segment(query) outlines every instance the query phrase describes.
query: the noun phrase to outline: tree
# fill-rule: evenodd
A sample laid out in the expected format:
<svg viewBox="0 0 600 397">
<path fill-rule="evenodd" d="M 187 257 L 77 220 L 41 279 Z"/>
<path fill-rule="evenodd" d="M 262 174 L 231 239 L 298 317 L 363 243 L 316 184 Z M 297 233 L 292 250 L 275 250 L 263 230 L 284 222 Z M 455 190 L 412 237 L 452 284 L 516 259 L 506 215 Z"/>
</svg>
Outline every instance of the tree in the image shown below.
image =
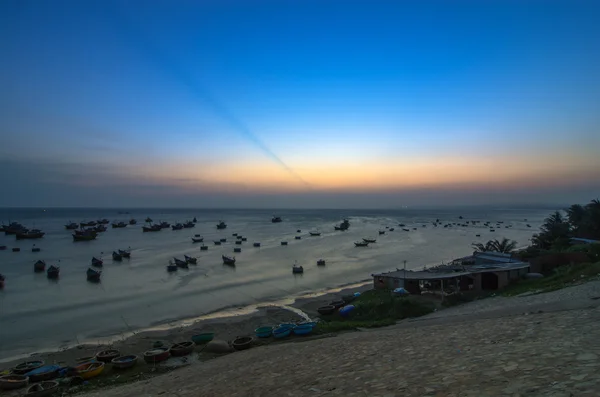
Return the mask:
<svg viewBox="0 0 600 397">
<path fill-rule="evenodd" d="M 532 237 L 532 242 L 535 247 L 545 249 L 549 249 L 554 245 L 560 243 L 562 246 L 566 241 L 567 243 L 570 236 L 571 228 L 569 224 L 558 210 L 546 218 L 540 229 L 540 233 L 536 234 Z"/>
<path fill-rule="evenodd" d="M 496 239 L 488 241 L 485 245 L 481 243 L 472 244 L 475 249 L 480 252 L 494 252 L 509 253 L 515 250 L 517 243 L 516 241 L 507 239 L 508 238 L 504 238 L 500 241 Z"/>
</svg>

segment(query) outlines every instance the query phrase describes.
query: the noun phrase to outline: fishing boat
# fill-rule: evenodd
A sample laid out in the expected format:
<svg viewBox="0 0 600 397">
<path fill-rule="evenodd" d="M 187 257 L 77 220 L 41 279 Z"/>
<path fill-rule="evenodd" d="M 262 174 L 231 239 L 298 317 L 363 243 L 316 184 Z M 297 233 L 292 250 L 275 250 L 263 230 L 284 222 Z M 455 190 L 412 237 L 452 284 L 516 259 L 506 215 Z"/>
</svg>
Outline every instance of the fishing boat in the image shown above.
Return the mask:
<svg viewBox="0 0 600 397">
<path fill-rule="evenodd" d="M 385 233 L 385 231 L 384 230 L 380 230 L 379 233 L 379 235 L 384 235 Z"/>
<path fill-rule="evenodd" d="M 315 231 L 313 232 L 309 232 L 310 236 L 321 236 L 321 232 Z"/>
<path fill-rule="evenodd" d="M 18 389 L 24 387 L 28 384 L 29 378 L 23 375 L 12 374 L 10 375 L 0 376 L 0 389 L 5 390 L 11 390 Z"/>
<path fill-rule="evenodd" d="M 150 364 L 161 362 L 166 360 L 170 357 L 170 353 L 169 348 L 165 347 L 159 347 L 146 351 L 143 356 L 144 357 L 144 361 Z"/>
<path fill-rule="evenodd" d="M 104 218 L 102 219 L 97 221 L 98 224 L 102 224 L 103 225 L 108 224 L 111 222 L 108 219 Z"/>
<path fill-rule="evenodd" d="M 31 250 L 33 252 L 40 252 L 41 250 L 38 246 L 37 248 L 35 244 L 34 244 Z"/>
<path fill-rule="evenodd" d="M 191 228 L 195 227 L 195 223 L 191 221 L 188 221 L 183 224 L 183 228 Z"/>
<path fill-rule="evenodd" d="M 203 333 L 195 335 L 191 338 L 192 342 L 198 345 L 204 344 L 210 342 L 214 337 L 214 332 L 206 332 L 208 333 Z"/>
<path fill-rule="evenodd" d="M 323 259 L 319 259 L 317 262 L 317 266 L 324 266 L 326 265 L 326 261 Z"/>
<path fill-rule="evenodd" d="M 286 337 L 290 335 L 293 329 L 293 326 L 284 325 L 280 325 L 273 329 L 272 334 L 274 338 L 279 339 Z"/>
<path fill-rule="evenodd" d="M 97 225 L 97 222 L 93 221 L 84 222 L 86 221 L 82 222 L 81 221 L 80 225 L 82 228 L 85 227 L 92 227 Z"/>
<path fill-rule="evenodd" d="M 214 245 L 221 245 L 221 241 L 217 240 L 215 240 L 214 243 Z"/>
<path fill-rule="evenodd" d="M 195 216 L 192 221 L 192 222 L 197 223 L 197 219 Z"/>
<path fill-rule="evenodd" d="M 85 363 L 75 367 L 78 373 L 78 375 L 84 379 L 89 379 L 95 377 L 99 375 L 104 371 L 105 363 L 101 362 L 88 362 L 90 363 Z"/>
<path fill-rule="evenodd" d="M 29 397 L 45 397 L 50 396 L 58 390 L 59 384 L 57 381 L 50 380 L 46 381 L 32 385 L 28 388 L 25 395 Z"/>
<path fill-rule="evenodd" d="M 28 239 L 37 239 L 42 238 L 45 234 L 45 233 L 38 229 L 34 229 L 30 230 L 25 229 L 23 231 L 15 233 L 16 237 L 17 240 Z"/>
<path fill-rule="evenodd" d="M 99 233 L 94 229 L 96 228 L 81 228 L 80 230 L 76 230 L 75 229 L 74 234 L 79 235 L 84 235 L 91 234 L 96 235 Z"/>
<path fill-rule="evenodd" d="M 274 216 L 271 221 L 273 222 L 271 223 L 278 223 L 282 222 L 282 218 L 278 216 Z"/>
<path fill-rule="evenodd" d="M 0 273 L 0 289 L 4 288 L 5 281 L 5 277 L 4 275 Z"/>
<path fill-rule="evenodd" d="M 303 266 L 296 264 L 294 264 L 292 268 L 293 275 L 294 274 L 302 274 L 304 271 Z"/>
<path fill-rule="evenodd" d="M 236 261 L 235 257 L 227 257 L 229 256 L 222 255 L 222 259 L 224 264 L 227 265 L 235 265 Z"/>
<path fill-rule="evenodd" d="M 131 250 L 130 248 L 127 250 L 123 250 L 119 249 L 118 252 L 123 258 L 131 258 Z"/>
<path fill-rule="evenodd" d="M 98 225 L 94 227 L 93 230 L 100 233 L 101 232 L 105 232 L 107 231 L 107 227 L 103 225 Z"/>
<path fill-rule="evenodd" d="M 12 250 L 12 252 L 20 252 L 20 248 L 18 247 L 13 247 Z"/>
<path fill-rule="evenodd" d="M 242 240 L 243 236 L 241 235 L 236 235 L 236 239 L 238 240 Z"/>
<path fill-rule="evenodd" d="M 168 228 L 172 225 L 171 224 L 165 221 L 162 221 L 159 225 L 161 228 L 166 229 L 164 228 Z"/>
<path fill-rule="evenodd" d="M 222 243 L 226 242 L 228 240 L 225 238 L 221 238 L 219 241 Z"/>
<path fill-rule="evenodd" d="M 185 261 L 188 264 L 197 264 L 197 258 L 184 255 Z"/>
<path fill-rule="evenodd" d="M 396 230 L 392 227 L 393 228 L 389 228 L 389 231 L 392 231 Z"/>
<path fill-rule="evenodd" d="M 59 377 L 59 371 L 62 367 L 59 365 L 46 365 L 32 370 L 24 374 L 24 375 L 28 377 L 30 382 L 34 383 L 37 382 L 47 381 Z"/>
<path fill-rule="evenodd" d="M 173 258 L 174 260 L 175 265 L 178 267 L 187 269 L 188 267 L 188 263 L 186 261 L 178 259 L 179 258 Z"/>
<path fill-rule="evenodd" d="M 354 243 L 356 247 L 367 247 L 369 243 L 367 242 L 361 241 L 363 242 L 356 242 Z"/>
<path fill-rule="evenodd" d="M 133 225 L 137 224 L 137 221 L 136 220 L 132 218 L 132 219 L 129 220 L 129 225 Z"/>
<path fill-rule="evenodd" d="M 330 305 L 326 305 L 326 306 L 319 307 L 317 310 L 319 314 L 324 315 L 330 315 L 334 313 L 337 310 L 335 306 Z"/>
<path fill-rule="evenodd" d="M 286 241 L 281 241 L 280 245 L 281 244 L 283 246 L 287 246 L 288 244 L 288 242 Z"/>
<path fill-rule="evenodd" d="M 7 248 L 7 246 L 5 245 L 0 245 L 0 251 L 6 250 Z"/>
<path fill-rule="evenodd" d="M 269 326 L 262 326 L 260 327 L 255 329 L 255 334 L 257 338 L 267 338 L 271 336 L 272 336 L 272 332 L 274 328 L 275 327 Z"/>
<path fill-rule="evenodd" d="M 95 358 L 99 361 L 107 363 L 120 356 L 120 354 L 119 350 L 115 349 L 110 349 L 102 351 L 101 351 L 96 354 Z"/>
<path fill-rule="evenodd" d="M 193 237 L 191 238 L 194 244 L 195 243 L 203 242 L 204 238 L 202 237 Z"/>
<path fill-rule="evenodd" d="M 476 237 L 480 237 L 480 234 L 476 234 Z"/>
<path fill-rule="evenodd" d="M 238 247 L 235 247 L 233 250 L 234 253 L 240 253 L 242 252 L 242 248 Z"/>
<path fill-rule="evenodd" d="M 303 238 L 300 236 L 295 236 L 295 240 L 300 240 Z"/>
<path fill-rule="evenodd" d="M 23 225 L 17 222 L 12 222 L 8 225 L 3 227 L 3 229 L 5 233 L 5 235 L 12 235 L 23 232 L 27 230 Z"/>
<path fill-rule="evenodd" d="M 301 336 L 310 334 L 313 330 L 313 326 L 310 324 L 301 324 L 294 327 L 293 332 L 296 336 L 297 335 Z"/>
<path fill-rule="evenodd" d="M 179 223 L 176 224 L 171 226 L 172 228 L 172 230 L 182 230 L 184 228 L 183 224 Z"/>
<path fill-rule="evenodd" d="M 225 222 L 223 221 L 219 221 L 219 222 L 216 226 L 217 229 L 225 229 L 227 226 Z"/>
<path fill-rule="evenodd" d="M 95 257 L 92 257 L 91 264 L 93 266 L 98 267 L 102 267 L 103 265 L 103 260 L 99 259 Z"/>
<path fill-rule="evenodd" d="M 260 242 L 257 242 L 253 243 L 253 246 L 256 247 L 260 247 L 261 245 L 261 243 Z"/>
<path fill-rule="evenodd" d="M 410 231 L 410 229 L 404 228 L 401 230 L 408 232 Z"/>
<path fill-rule="evenodd" d="M 208 250 L 208 246 L 207 246 L 203 244 L 200 248 L 201 251 L 205 251 Z"/>
<path fill-rule="evenodd" d="M 397 225 L 400 227 L 404 227 L 405 225 L 406 224 L 401 223 Z"/>
<path fill-rule="evenodd" d="M 122 261 L 123 257 L 123 255 L 116 251 L 113 251 L 112 253 L 112 257 L 113 261 Z"/>
<path fill-rule="evenodd" d="M 367 243 L 376 243 L 376 239 L 367 238 L 363 238 L 363 241 Z"/>
<path fill-rule="evenodd" d="M 246 237 L 242 237 L 241 239 L 244 243 L 245 241 L 246 243 L 247 239 Z"/>
<path fill-rule="evenodd" d="M 175 357 L 179 357 L 188 355 L 192 353 L 194 349 L 195 345 L 193 342 L 189 341 L 184 341 L 186 342 L 179 342 L 172 345 L 169 349 L 171 356 Z"/>
<path fill-rule="evenodd" d="M 79 226 L 78 224 L 73 222 L 70 222 L 64 225 L 66 230 L 74 230 L 78 228 Z"/>
<path fill-rule="evenodd" d="M 93 281 L 97 282 L 100 281 L 101 273 L 101 271 L 90 268 L 88 268 L 86 274 L 88 282 L 89 281 Z"/>
<path fill-rule="evenodd" d="M 124 228 L 128 225 L 126 223 L 121 221 L 122 222 L 112 223 L 112 228 Z"/>
<path fill-rule="evenodd" d="M 45 363 L 43 360 L 33 360 L 31 361 L 26 361 L 19 364 L 12 369 L 12 373 L 14 374 L 23 375 L 35 369 L 42 367 Z"/>
<path fill-rule="evenodd" d="M 238 245 L 242 245 L 243 242 L 241 240 L 237 240 L 236 242 L 235 240 L 235 244 Z"/>
<path fill-rule="evenodd" d="M 232 343 L 232 347 L 237 351 L 249 349 L 251 347 L 253 340 L 253 338 L 249 336 L 246 336 L 242 337 L 237 337 Z"/>
<path fill-rule="evenodd" d="M 57 279 L 59 276 L 60 271 L 60 267 L 58 266 L 51 265 L 47 270 L 47 278 L 52 279 Z"/>
<path fill-rule="evenodd" d="M 178 270 L 177 264 L 176 266 L 171 260 L 167 266 L 167 271 L 170 272 L 174 272 Z"/>
<path fill-rule="evenodd" d="M 38 273 L 44 271 L 46 267 L 46 262 L 42 260 L 39 260 L 34 263 L 34 272 Z"/>
<path fill-rule="evenodd" d="M 301 229 L 297 229 L 297 233 L 301 233 L 303 231 Z"/>
<path fill-rule="evenodd" d="M 149 226 L 143 226 L 142 228 L 143 232 L 157 232 L 162 230 L 162 227 L 159 225 L 153 225 Z"/>
<path fill-rule="evenodd" d="M 530 228 L 532 226 L 530 224 L 526 224 L 526 227 Z"/>
<path fill-rule="evenodd" d="M 126 369 L 135 366 L 138 360 L 138 356 L 134 355 L 128 355 L 126 356 L 122 356 L 112 359 L 111 363 L 113 368 L 116 369 Z"/>
<path fill-rule="evenodd" d="M 495 229 L 490 229 L 490 232 L 495 232 Z"/>
<path fill-rule="evenodd" d="M 147 217 L 145 220 L 145 222 L 150 223 L 153 221 L 150 217 Z"/>
<path fill-rule="evenodd" d="M 94 240 L 97 238 L 97 234 L 88 233 L 84 234 L 72 234 L 74 242 L 85 241 L 89 241 Z"/>
</svg>

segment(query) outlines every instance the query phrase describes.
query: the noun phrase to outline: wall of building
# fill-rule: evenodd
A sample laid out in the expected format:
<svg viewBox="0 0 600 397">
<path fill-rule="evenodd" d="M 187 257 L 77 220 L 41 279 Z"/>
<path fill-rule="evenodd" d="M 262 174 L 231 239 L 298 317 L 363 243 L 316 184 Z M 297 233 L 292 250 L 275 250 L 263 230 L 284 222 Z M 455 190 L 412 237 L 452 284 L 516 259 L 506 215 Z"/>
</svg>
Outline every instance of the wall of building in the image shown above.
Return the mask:
<svg viewBox="0 0 600 397">
<path fill-rule="evenodd" d="M 587 254 L 574 252 L 576 253 L 559 253 L 540 256 L 529 260 L 530 267 L 530 271 L 534 273 L 551 273 L 556 267 L 564 265 L 584 263 L 589 261 Z"/>
</svg>

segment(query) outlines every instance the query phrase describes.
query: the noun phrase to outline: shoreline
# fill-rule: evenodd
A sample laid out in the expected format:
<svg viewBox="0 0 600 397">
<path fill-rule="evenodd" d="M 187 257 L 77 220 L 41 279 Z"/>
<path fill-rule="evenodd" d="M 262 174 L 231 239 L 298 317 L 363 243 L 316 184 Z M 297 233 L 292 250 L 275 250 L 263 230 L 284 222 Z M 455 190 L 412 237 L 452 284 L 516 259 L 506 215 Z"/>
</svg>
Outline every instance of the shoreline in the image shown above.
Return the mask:
<svg viewBox="0 0 600 397">
<path fill-rule="evenodd" d="M 42 359 L 48 363 L 52 362 L 73 364 L 76 358 L 95 354 L 95 352 L 111 347 L 120 350 L 122 354 L 141 354 L 152 347 L 149 343 L 143 351 L 129 351 L 128 349 L 141 347 L 141 341 L 150 339 L 163 340 L 172 343 L 190 339 L 193 334 L 204 332 L 215 332 L 215 340 L 229 340 L 239 336 L 254 335 L 254 329 L 262 325 L 267 325 L 269 321 L 282 322 L 308 320 L 317 315 L 316 308 L 340 296 L 353 292 L 371 289 L 372 279 L 365 279 L 358 282 L 348 283 L 336 287 L 305 292 L 295 296 L 243 306 L 225 308 L 197 316 L 184 318 L 110 336 L 90 338 L 56 348 L 37 349 L 37 351 L 0 358 L 2 368 L 13 366 L 24 360 L 32 358 Z"/>
</svg>

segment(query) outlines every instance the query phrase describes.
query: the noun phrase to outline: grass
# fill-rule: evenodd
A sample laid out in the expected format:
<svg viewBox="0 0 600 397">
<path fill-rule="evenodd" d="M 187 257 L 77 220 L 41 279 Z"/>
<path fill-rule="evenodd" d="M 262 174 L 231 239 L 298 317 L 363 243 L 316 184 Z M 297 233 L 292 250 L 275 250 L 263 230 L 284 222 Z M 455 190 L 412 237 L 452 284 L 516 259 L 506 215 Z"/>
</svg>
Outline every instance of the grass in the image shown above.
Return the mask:
<svg viewBox="0 0 600 397">
<path fill-rule="evenodd" d="M 600 261 L 593 263 L 587 263 L 571 265 L 566 265 L 556 268 L 552 274 L 540 279 L 522 280 L 506 288 L 502 293 L 503 296 L 513 296 L 529 292 L 534 292 L 539 293 L 548 292 L 556 290 L 591 279 L 596 278 L 600 275 Z"/>
<path fill-rule="evenodd" d="M 392 296 L 391 291 L 387 290 L 371 290 L 365 292 L 352 303 L 355 307 L 355 309 L 348 318 L 344 318 L 337 313 L 330 316 L 323 316 L 322 321 L 317 326 L 316 333 L 321 333 L 338 332 L 346 330 L 354 330 L 358 328 L 373 328 L 386 326 L 395 324 L 396 321 L 404 318 L 421 316 L 432 312 L 434 308 L 432 304 L 427 304 L 420 302 L 413 298 L 409 297 L 400 297 Z"/>
</svg>

